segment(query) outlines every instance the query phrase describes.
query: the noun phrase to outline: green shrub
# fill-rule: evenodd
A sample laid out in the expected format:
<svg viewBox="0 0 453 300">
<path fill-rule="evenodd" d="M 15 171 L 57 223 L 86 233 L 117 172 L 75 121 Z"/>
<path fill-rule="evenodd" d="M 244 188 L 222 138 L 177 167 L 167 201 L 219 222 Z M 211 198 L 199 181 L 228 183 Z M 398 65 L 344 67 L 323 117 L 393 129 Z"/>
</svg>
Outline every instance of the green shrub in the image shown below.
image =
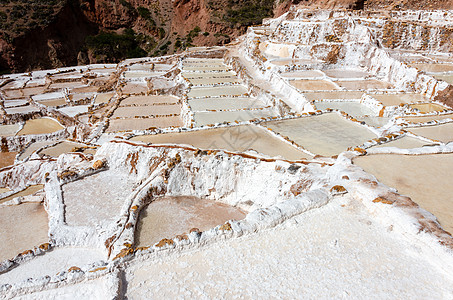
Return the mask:
<svg viewBox="0 0 453 300">
<path fill-rule="evenodd" d="M 106 62 L 115 62 L 127 58 L 142 57 L 147 54 L 139 45 L 136 35 L 132 29 L 128 29 L 122 34 L 102 32 L 94 36 L 87 36 L 86 43 L 87 48 L 91 50 L 96 57 L 104 57 Z"/>
</svg>

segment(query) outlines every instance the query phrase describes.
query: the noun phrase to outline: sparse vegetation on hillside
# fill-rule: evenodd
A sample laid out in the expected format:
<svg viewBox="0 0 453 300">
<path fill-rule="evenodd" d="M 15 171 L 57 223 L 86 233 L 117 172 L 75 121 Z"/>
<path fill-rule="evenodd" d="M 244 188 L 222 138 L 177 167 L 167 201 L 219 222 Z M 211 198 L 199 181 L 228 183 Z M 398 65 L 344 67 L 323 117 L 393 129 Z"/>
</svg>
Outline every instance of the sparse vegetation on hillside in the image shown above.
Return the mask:
<svg viewBox="0 0 453 300">
<path fill-rule="evenodd" d="M 86 45 L 88 49 L 96 59 L 97 61 L 108 62 L 117 62 L 123 59 L 127 58 L 142 57 L 147 55 L 147 52 L 141 48 L 139 44 L 140 39 L 145 37 L 136 34 L 132 29 L 128 29 L 122 34 L 102 32 L 97 35 L 87 37 L 86 41 Z"/>
<path fill-rule="evenodd" d="M 242 26 L 248 26 L 253 25 L 260 24 L 264 18 L 271 17 L 273 14 L 274 0 L 229 0 L 228 8 L 224 19 L 228 22 L 232 24 L 238 24 Z"/>
<path fill-rule="evenodd" d="M 54 19 L 56 15 L 68 0 L 0 0 L 0 32 L 3 37 L 8 40 L 14 38 L 31 29 L 38 27 L 43 27 L 51 23 Z"/>
</svg>

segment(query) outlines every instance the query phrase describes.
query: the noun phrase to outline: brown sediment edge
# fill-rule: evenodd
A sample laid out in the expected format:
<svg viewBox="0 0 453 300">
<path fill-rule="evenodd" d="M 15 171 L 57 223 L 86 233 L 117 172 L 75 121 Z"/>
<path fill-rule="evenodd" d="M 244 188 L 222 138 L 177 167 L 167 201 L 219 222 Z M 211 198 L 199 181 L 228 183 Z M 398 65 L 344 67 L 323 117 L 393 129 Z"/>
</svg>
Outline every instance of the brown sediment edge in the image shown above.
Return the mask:
<svg viewBox="0 0 453 300">
<path fill-rule="evenodd" d="M 417 220 L 419 227 L 419 232 L 425 232 L 430 234 L 435 237 L 440 244 L 446 247 L 450 250 L 453 250 L 453 236 L 442 228 L 438 222 L 426 217 L 419 205 L 413 201 L 410 197 L 404 196 L 395 192 L 391 191 L 387 188 L 387 192 L 382 194 L 373 200 L 369 199 L 367 201 L 375 203 L 377 205 L 392 205 L 401 209 L 406 214 L 413 217 Z M 366 186 L 371 190 L 375 189 L 378 185 L 378 182 L 365 179 L 359 179 L 360 183 Z"/>
<path fill-rule="evenodd" d="M 239 156 L 248 159 L 258 160 L 266 162 L 271 162 L 282 161 L 290 163 L 297 163 L 306 165 L 309 164 L 318 164 L 332 166 L 333 164 L 326 163 L 314 161 L 302 160 L 291 160 L 276 158 L 268 158 L 239 152 L 235 152 L 221 149 L 217 149 L 201 150 L 201 149 L 184 145 L 170 144 L 138 144 L 133 142 L 122 140 L 112 140 L 111 143 L 122 143 L 137 147 L 154 148 L 159 148 L 180 149 L 199 153 L 200 152 L 204 154 L 209 155 L 215 154 L 219 152 L 223 152 L 228 155 Z"/>
</svg>

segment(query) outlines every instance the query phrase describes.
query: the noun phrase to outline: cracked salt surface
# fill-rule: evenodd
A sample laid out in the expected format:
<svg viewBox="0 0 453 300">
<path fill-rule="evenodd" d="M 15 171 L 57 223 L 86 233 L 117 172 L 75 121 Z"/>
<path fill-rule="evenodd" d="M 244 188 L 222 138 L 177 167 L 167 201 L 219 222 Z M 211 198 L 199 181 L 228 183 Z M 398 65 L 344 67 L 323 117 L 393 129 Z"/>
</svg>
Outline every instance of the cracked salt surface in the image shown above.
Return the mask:
<svg viewBox="0 0 453 300">
<path fill-rule="evenodd" d="M 302 297 L 317 298 L 417 298 L 444 299 L 453 297 L 453 282 L 452 278 L 433 266 L 428 258 L 419 253 L 418 246 L 401 239 L 389 229 L 382 226 L 368 214 L 360 202 L 348 196 L 334 200 L 325 206 L 305 213 L 273 229 L 249 236 L 218 242 L 200 249 L 182 254 L 174 254 L 166 258 L 132 263 L 126 271 L 128 290 L 126 296 L 130 299 L 153 298 L 196 298 L 201 299 L 224 298 L 298 298 Z"/>
</svg>

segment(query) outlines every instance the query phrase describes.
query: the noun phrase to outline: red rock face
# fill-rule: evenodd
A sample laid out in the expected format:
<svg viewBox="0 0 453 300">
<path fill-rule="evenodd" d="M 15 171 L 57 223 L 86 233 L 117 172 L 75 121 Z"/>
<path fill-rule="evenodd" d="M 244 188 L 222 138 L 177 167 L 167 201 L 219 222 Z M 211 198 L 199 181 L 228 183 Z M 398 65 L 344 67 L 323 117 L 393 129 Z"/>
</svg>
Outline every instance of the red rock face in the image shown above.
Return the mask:
<svg viewBox="0 0 453 300">
<path fill-rule="evenodd" d="M 223 22 L 222 16 L 217 7 L 227 8 L 229 0 L 217 0 L 214 9 L 207 0 L 162 0 L 157 2 L 150 0 L 79 0 L 77 1 L 68 1 L 58 14 L 55 20 L 45 27 L 32 29 L 13 39 L 6 39 L 0 33 L 0 72 L 22 72 L 39 69 L 45 69 L 71 65 L 101 62 L 89 53 L 81 54 L 86 37 L 102 31 L 115 31 L 120 32 L 127 28 L 132 28 L 136 32 L 153 37 L 158 43 L 158 47 L 169 41 L 174 44 L 177 37 L 183 38 L 197 26 L 201 28 L 201 33 L 209 31 L 209 35 L 200 34 L 193 38 L 192 44 L 200 46 L 209 46 L 226 43 L 245 32 L 247 28 Z M 284 13 L 293 5 L 327 8 L 341 8 L 390 9 L 424 9 L 449 8 L 453 7 L 453 0 L 428 0 L 423 2 L 411 0 L 402 3 L 390 0 L 381 1 L 375 0 L 338 0 L 316 1 L 287 0 L 279 2 L 274 11 L 274 15 L 278 16 Z M 156 26 L 151 26 L 147 19 L 140 17 L 137 8 L 142 7 L 149 9 Z M 162 29 L 166 32 L 162 36 Z M 176 50 L 172 48 L 170 53 Z"/>
</svg>

